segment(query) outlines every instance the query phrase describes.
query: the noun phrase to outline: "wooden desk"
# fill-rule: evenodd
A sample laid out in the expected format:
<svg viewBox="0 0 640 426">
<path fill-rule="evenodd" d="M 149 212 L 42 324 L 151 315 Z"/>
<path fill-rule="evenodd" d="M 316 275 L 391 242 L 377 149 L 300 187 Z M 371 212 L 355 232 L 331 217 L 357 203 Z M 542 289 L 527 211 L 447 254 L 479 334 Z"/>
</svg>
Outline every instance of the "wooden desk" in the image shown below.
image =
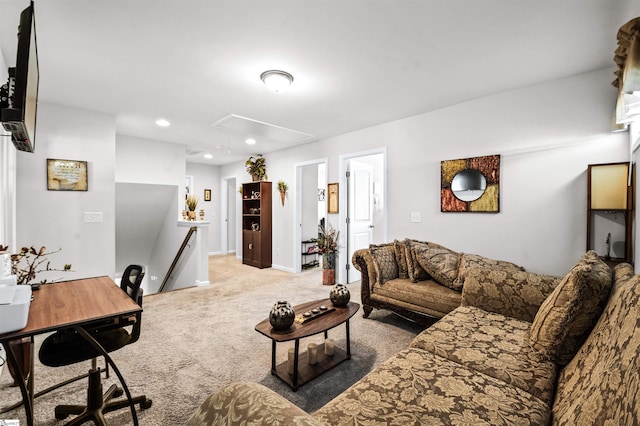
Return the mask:
<svg viewBox="0 0 640 426">
<path fill-rule="evenodd" d="M 9 364 L 17 373 L 17 380 L 22 394 L 28 425 L 33 426 L 34 422 L 33 415 L 34 364 L 33 343 L 31 358 L 30 374 L 26 375 L 9 343 L 13 340 L 27 337 L 33 341 L 35 335 L 72 327 L 99 351 L 116 373 L 129 400 L 131 400 L 131 395 L 119 370 L 109 355 L 83 328 L 94 322 L 130 316 L 142 311 L 141 307 L 136 303 L 107 276 L 98 277 L 53 283 L 40 286 L 40 290 L 34 291 L 26 326 L 22 330 L 0 334 L 0 342 L 5 348 Z M 139 424 L 135 409 L 131 404 L 131 410 L 135 425 Z M 28 377 L 21 381 L 20 377 Z"/>
</svg>

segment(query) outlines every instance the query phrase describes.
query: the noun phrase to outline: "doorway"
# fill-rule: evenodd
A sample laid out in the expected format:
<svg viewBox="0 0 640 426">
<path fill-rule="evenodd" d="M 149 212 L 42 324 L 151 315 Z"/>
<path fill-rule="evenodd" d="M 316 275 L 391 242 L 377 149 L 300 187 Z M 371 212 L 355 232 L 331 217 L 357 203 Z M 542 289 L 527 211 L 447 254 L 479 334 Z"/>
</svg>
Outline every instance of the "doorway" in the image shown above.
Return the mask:
<svg viewBox="0 0 640 426">
<path fill-rule="evenodd" d="M 295 164 L 295 197 L 294 244 L 292 252 L 294 256 L 294 272 L 301 272 L 303 263 L 308 263 L 309 259 L 302 260 L 302 242 L 318 237 L 318 224 L 326 217 L 326 199 L 324 195 L 327 183 L 327 159 L 325 158 Z"/>
<path fill-rule="evenodd" d="M 236 182 L 236 177 L 223 177 L 221 180 L 221 212 L 222 216 L 221 237 L 221 250 L 223 254 L 236 253 L 236 257 L 241 256 L 236 247 L 239 238 L 238 234 L 239 232 L 236 225 L 237 221 L 238 202 Z"/>
<path fill-rule="evenodd" d="M 344 267 L 339 269 L 338 279 L 342 282 L 350 283 L 360 280 L 360 273 L 351 264 L 352 255 L 356 250 L 369 247 L 369 245 L 385 242 L 387 237 L 386 200 L 386 147 L 363 152 L 349 154 L 341 156 L 340 166 L 341 186 L 346 189 L 340 196 L 342 205 L 346 206 L 340 213 L 341 233 L 346 236 L 343 240 L 345 256 L 343 262 Z"/>
</svg>

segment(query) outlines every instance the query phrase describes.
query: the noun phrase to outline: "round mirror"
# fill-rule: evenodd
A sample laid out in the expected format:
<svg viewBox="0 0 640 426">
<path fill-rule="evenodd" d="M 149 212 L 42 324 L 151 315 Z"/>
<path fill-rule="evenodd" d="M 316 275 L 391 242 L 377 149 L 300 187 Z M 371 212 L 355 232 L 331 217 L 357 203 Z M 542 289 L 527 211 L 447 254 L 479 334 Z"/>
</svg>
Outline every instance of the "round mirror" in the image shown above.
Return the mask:
<svg viewBox="0 0 640 426">
<path fill-rule="evenodd" d="M 486 178 L 481 172 L 475 169 L 466 169 L 457 173 L 452 180 L 451 185 L 452 191 L 456 198 L 467 202 L 479 199 L 485 191 L 486 187 Z"/>
</svg>

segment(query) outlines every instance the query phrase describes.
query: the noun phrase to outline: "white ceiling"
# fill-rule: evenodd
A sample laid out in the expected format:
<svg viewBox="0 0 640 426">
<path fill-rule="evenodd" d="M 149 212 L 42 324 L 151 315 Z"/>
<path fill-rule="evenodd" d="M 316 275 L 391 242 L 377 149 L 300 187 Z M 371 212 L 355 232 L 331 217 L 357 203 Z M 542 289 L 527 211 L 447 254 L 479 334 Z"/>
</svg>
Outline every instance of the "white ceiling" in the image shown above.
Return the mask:
<svg viewBox="0 0 640 426">
<path fill-rule="evenodd" d="M 427 112 L 495 93 L 612 66 L 618 28 L 630 18 L 631 0 L 166 0 L 35 0 L 40 76 L 40 100 L 116 115 L 117 134 L 184 144 L 190 161 L 221 165 L 242 160 L 252 153 L 265 153 L 291 146 L 293 142 L 276 142 L 258 137 L 254 147 L 243 144 L 247 135 L 213 128 L 212 124 L 232 114 L 315 136 L 304 143 Z M 15 64 L 18 13 L 29 4 L 28 0 L 0 0 L 0 45 L 7 67 Z M 286 93 L 278 94 L 266 90 L 259 78 L 262 71 L 279 68 L 293 74 L 295 81 Z M 158 128 L 153 122 L 162 116 L 173 124 L 167 128 Z M 215 155 L 210 161 L 202 158 L 204 151 Z"/>
</svg>

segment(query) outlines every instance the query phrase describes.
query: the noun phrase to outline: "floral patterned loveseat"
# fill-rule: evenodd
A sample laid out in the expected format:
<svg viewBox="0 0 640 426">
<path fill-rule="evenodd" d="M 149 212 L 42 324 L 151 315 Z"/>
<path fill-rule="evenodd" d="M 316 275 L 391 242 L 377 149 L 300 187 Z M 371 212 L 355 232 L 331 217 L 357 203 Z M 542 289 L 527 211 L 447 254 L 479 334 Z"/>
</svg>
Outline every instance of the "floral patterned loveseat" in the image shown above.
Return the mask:
<svg viewBox="0 0 640 426">
<path fill-rule="evenodd" d="M 507 261 L 490 259 L 476 254 L 460 253 L 435 243 L 406 238 L 402 240 L 395 240 L 391 243 L 372 245 L 366 249 L 357 250 L 352 257 L 352 263 L 361 274 L 361 299 L 365 318 L 367 318 L 374 308 L 390 310 L 420 323 L 429 324 L 460 306 L 464 282 L 469 270 L 478 267 L 488 267 L 495 269 L 524 270 L 524 268 Z"/>
<path fill-rule="evenodd" d="M 262 385 L 243 382 L 234 383 L 211 395 L 191 417 L 188 425 L 257 424 L 282 425 L 574 425 L 633 425 L 640 419 L 640 275 L 635 275 L 630 264 L 619 264 L 612 270 L 592 252 L 587 252 L 562 279 L 515 270 L 475 268 L 468 271 L 460 306 L 418 335 L 407 349 L 401 351 L 314 413 L 308 414 Z"/>
</svg>

